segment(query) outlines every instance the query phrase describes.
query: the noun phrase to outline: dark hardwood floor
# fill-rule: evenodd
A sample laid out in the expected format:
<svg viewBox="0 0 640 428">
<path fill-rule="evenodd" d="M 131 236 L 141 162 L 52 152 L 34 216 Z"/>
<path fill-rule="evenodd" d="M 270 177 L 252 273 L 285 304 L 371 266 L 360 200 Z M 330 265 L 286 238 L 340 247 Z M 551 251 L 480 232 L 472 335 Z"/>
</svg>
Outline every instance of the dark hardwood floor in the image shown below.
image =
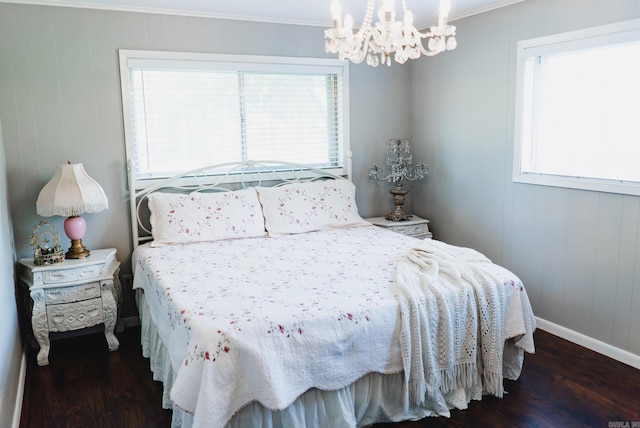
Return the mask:
<svg viewBox="0 0 640 428">
<path fill-rule="evenodd" d="M 640 371 L 544 332 L 538 330 L 535 335 L 537 350 L 536 355 L 527 355 L 522 376 L 517 382 L 505 381 L 507 393 L 503 399 L 485 396 L 481 402 L 472 402 L 466 411 L 452 411 L 452 418 L 428 418 L 423 421 L 376 425 L 377 428 L 468 427 L 619 427 L 640 428 Z M 147 360 L 141 356 L 138 328 L 131 328 L 117 335 L 121 343 L 119 351 L 108 353 L 103 335 L 95 334 L 53 341 L 49 366 L 40 367 L 36 365 L 35 350 L 29 349 L 24 400 L 20 426 L 24 428 L 45 427 L 88 427 L 141 428 L 170 427 L 171 412 L 161 409 L 161 384 L 152 380 Z"/>
</svg>

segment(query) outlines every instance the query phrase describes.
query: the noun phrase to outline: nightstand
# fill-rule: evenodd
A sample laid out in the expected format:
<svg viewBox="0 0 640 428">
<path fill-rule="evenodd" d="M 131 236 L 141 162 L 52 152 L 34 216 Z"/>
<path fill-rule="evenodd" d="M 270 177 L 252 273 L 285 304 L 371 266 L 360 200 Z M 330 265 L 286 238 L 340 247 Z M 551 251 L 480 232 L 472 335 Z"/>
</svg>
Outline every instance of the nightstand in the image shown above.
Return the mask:
<svg viewBox="0 0 640 428">
<path fill-rule="evenodd" d="M 429 230 L 428 223 L 429 225 L 429 220 L 423 219 L 414 215 L 410 220 L 397 221 L 397 222 L 388 220 L 383 217 L 366 218 L 365 220 L 379 227 L 385 228 L 392 231 L 421 239 L 432 238 L 432 234 Z"/>
<path fill-rule="evenodd" d="M 91 255 L 84 259 L 68 259 L 60 263 L 43 266 L 36 266 L 32 258 L 19 260 L 19 283 L 24 295 L 28 294 L 30 298 L 26 298 L 27 314 L 31 314 L 31 322 L 34 336 L 40 347 L 37 357 L 38 365 L 47 365 L 50 346 L 49 333 L 78 330 L 104 323 L 104 332 L 109 350 L 114 351 L 118 349 L 119 343 L 114 333 L 121 296 L 121 287 L 118 277 L 120 263 L 116 260 L 116 249 L 91 250 Z"/>
</svg>

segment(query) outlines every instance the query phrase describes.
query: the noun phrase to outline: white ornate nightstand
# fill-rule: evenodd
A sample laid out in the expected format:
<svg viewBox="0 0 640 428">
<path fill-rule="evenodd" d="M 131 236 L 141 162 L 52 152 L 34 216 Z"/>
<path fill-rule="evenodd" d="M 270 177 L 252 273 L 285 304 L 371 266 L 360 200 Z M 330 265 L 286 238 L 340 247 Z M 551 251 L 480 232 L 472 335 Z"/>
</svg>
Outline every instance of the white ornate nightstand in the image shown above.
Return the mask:
<svg viewBox="0 0 640 428">
<path fill-rule="evenodd" d="M 384 218 L 386 217 L 380 217 L 366 218 L 365 220 L 379 227 L 385 228 L 392 231 L 421 239 L 432 238 L 432 234 L 429 230 L 428 223 L 429 225 L 429 220 L 423 219 L 414 215 L 410 220 L 396 221 L 391 221 Z"/>
<path fill-rule="evenodd" d="M 92 250 L 90 257 L 76 260 L 67 259 L 61 263 L 44 266 L 36 266 L 32 259 L 20 259 L 19 264 L 19 283 L 30 296 L 27 300 L 28 310 L 31 314 L 31 320 L 34 336 L 40 347 L 37 357 L 38 365 L 47 365 L 50 346 L 49 333 L 77 330 L 103 323 L 105 336 L 110 351 L 118 350 L 119 343 L 114 334 L 119 304 L 121 300 L 121 288 L 118 276 L 120 263 L 116 260 L 116 249 Z"/>
</svg>

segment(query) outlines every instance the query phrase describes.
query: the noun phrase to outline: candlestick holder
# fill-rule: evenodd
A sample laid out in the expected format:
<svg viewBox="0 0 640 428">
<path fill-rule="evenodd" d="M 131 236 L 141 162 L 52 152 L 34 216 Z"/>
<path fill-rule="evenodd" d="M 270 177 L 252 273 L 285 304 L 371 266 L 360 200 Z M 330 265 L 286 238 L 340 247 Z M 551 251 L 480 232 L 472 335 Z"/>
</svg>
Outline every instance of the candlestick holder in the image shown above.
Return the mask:
<svg viewBox="0 0 640 428">
<path fill-rule="evenodd" d="M 393 198 L 395 209 L 385 216 L 386 220 L 396 221 L 409 220 L 413 216 L 404 212 L 403 207 L 406 197 L 406 195 L 410 192 L 403 187 L 403 180 L 413 181 L 423 178 L 428 172 L 428 168 L 426 163 L 419 162 L 413 165 L 413 158 L 410 149 L 410 143 L 408 139 L 392 138 L 386 142 L 386 169 L 374 164 L 370 166 L 369 174 L 370 178 L 382 181 L 386 181 L 393 182 L 395 186 L 390 192 Z"/>
</svg>

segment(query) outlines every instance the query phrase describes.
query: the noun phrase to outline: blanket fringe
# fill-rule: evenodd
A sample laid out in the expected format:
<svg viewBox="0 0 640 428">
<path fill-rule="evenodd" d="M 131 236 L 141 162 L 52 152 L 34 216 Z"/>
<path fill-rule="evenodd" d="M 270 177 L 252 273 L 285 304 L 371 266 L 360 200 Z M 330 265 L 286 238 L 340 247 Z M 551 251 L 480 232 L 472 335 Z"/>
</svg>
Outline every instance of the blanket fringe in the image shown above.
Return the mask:
<svg viewBox="0 0 640 428">
<path fill-rule="evenodd" d="M 478 375 L 477 364 L 473 363 L 466 363 L 462 364 L 459 364 L 451 368 L 439 371 L 442 384 L 441 387 L 443 394 L 459 388 L 467 388 L 479 383 Z"/>
<path fill-rule="evenodd" d="M 500 398 L 504 397 L 504 387 L 502 374 L 489 371 L 485 371 L 480 379 L 478 367 L 475 363 L 460 364 L 434 372 L 428 373 L 426 377 L 426 383 L 417 378 L 413 378 L 409 380 L 411 402 L 414 404 L 420 405 L 424 404 L 425 398 L 434 396 L 436 391 L 443 395 L 461 388 L 467 389 L 476 385 L 481 382 L 483 392 Z"/>
<path fill-rule="evenodd" d="M 409 379 L 410 391 L 412 402 L 419 405 L 423 404 L 426 397 L 431 397 L 435 395 L 446 394 L 460 388 L 470 388 L 480 382 L 479 373 L 477 363 L 463 363 L 426 374 L 426 383 L 418 377 Z M 436 390 L 440 394 L 435 394 Z"/>
<path fill-rule="evenodd" d="M 503 398 L 504 393 L 503 374 L 490 371 L 485 371 L 483 374 L 483 388 L 484 392 L 495 396 L 501 398 Z"/>
</svg>

